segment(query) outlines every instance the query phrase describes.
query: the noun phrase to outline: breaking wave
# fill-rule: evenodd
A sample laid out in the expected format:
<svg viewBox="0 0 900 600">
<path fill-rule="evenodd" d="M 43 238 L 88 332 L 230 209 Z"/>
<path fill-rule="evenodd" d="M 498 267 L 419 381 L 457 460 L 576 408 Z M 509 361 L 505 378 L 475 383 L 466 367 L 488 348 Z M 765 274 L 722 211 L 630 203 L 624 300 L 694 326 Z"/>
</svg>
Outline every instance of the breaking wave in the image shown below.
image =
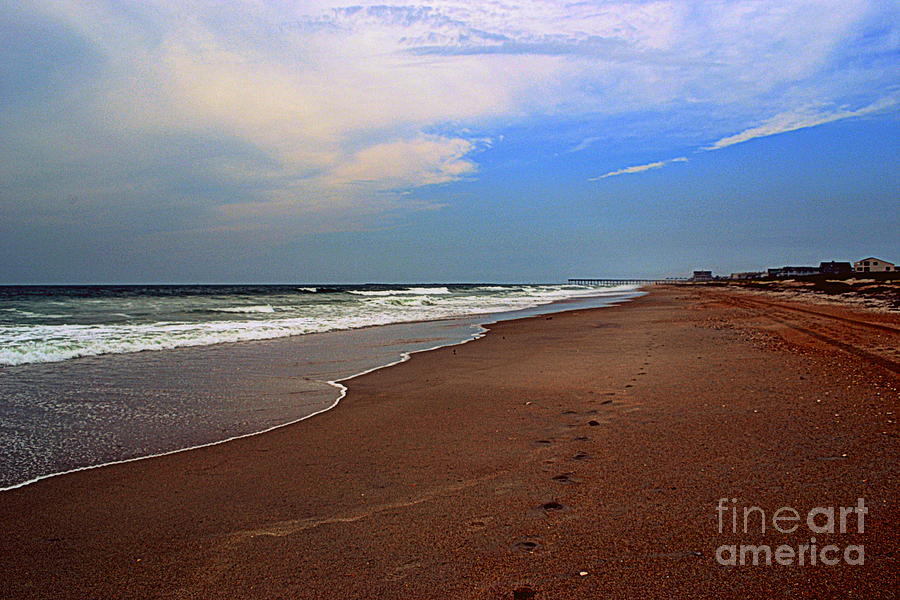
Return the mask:
<svg viewBox="0 0 900 600">
<path fill-rule="evenodd" d="M 403 322 L 422 321 L 519 310 L 573 297 L 623 295 L 635 290 L 636 286 L 599 287 L 564 285 L 454 286 L 398 287 L 394 289 L 353 289 L 349 286 L 328 287 L 326 293 L 309 293 L 310 288 L 269 291 L 260 287 L 236 289 L 229 294 L 218 293 L 198 294 L 195 286 L 180 296 L 169 288 L 155 295 L 147 292 L 116 297 L 68 297 L 38 296 L 15 300 L 15 307 L 4 307 L 0 323 L 0 365 L 53 362 L 82 357 L 266 339 Z M 51 304 L 56 311 L 39 317 Z"/>
<path fill-rule="evenodd" d="M 253 306 L 244 306 L 232 307 L 214 308 L 206 309 L 212 312 L 235 313 L 274 313 L 275 311 L 271 305 L 257 305 Z"/>
</svg>

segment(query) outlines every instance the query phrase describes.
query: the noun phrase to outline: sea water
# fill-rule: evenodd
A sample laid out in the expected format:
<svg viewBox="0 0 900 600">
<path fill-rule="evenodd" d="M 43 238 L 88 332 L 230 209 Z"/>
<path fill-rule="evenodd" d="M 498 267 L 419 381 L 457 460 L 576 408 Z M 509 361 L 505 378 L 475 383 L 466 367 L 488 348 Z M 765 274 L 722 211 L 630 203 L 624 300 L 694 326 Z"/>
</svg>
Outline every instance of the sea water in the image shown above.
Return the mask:
<svg viewBox="0 0 900 600">
<path fill-rule="evenodd" d="M 60 472 L 174 451 L 248 435 L 302 419 L 333 407 L 343 394 L 342 379 L 401 360 L 411 352 L 463 342 L 481 334 L 485 322 L 571 308 L 603 306 L 636 296 L 635 286 L 438 284 L 432 285 L 48 286 L 0 287 L 0 489 Z"/>
</svg>

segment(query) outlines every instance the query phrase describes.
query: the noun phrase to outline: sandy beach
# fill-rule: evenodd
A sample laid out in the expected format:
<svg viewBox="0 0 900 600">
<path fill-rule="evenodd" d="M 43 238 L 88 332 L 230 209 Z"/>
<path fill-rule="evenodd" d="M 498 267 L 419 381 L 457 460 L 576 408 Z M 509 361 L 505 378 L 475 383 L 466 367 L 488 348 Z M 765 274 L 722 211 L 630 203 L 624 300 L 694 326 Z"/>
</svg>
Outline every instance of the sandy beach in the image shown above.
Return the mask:
<svg viewBox="0 0 900 600">
<path fill-rule="evenodd" d="M 0 598 L 564 599 L 569 598 L 894 598 L 898 584 L 897 433 L 900 316 L 706 288 L 659 286 L 648 295 L 616 307 L 574 311 L 495 324 L 483 339 L 414 356 L 410 361 L 350 380 L 348 395 L 337 408 L 296 425 L 218 446 L 52 478 L 0 495 Z M 785 505 L 803 514 L 815 507 L 850 507 L 865 499 L 865 528 L 813 535 L 802 521 L 796 533 L 761 532 L 719 533 L 717 503 L 734 498 L 737 506 L 759 506 L 770 515 Z M 809 545 L 811 535 L 819 546 L 864 545 L 865 564 L 724 566 L 716 560 L 717 547 L 730 544 Z"/>
</svg>

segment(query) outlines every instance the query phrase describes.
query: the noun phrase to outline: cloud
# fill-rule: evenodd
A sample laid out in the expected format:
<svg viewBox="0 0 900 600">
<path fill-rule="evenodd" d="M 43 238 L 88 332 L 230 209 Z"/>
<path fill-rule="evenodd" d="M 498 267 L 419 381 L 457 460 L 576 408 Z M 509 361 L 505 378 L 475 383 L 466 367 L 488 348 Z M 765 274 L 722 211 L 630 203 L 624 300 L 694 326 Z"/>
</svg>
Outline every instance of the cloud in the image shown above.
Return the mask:
<svg viewBox="0 0 900 600">
<path fill-rule="evenodd" d="M 888 110 L 897 106 L 899 101 L 892 97 L 886 97 L 856 110 L 840 109 L 841 110 L 823 111 L 812 107 L 808 107 L 793 111 L 780 113 L 766 120 L 760 125 L 720 139 L 710 146 L 702 148 L 702 150 L 716 150 L 754 139 L 798 130 L 850 118 L 855 118 Z M 638 173 L 663 167 L 674 162 L 688 162 L 686 156 L 618 169 L 588 180 L 597 181 L 604 178 L 626 174 Z M 598 138 L 588 138 L 570 151 L 576 151 L 582 149 Z"/>
<path fill-rule="evenodd" d="M 371 185 L 390 189 L 416 187 L 449 182 L 476 171 L 476 165 L 465 157 L 475 147 L 471 141 L 460 138 L 447 138 L 431 135 L 421 135 L 416 138 L 383 143 L 362 149 L 325 176 L 336 185 L 358 184 Z"/>
<path fill-rule="evenodd" d="M 590 136 L 585 138 L 580 142 L 571 148 L 567 150 L 568 153 L 572 153 L 581 151 L 589 147 L 602 138 L 599 136 Z"/>
<path fill-rule="evenodd" d="M 588 181 L 597 181 L 606 178 L 626 174 L 638 173 L 650 170 L 661 168 L 669 164 L 679 162 L 688 162 L 687 157 L 679 157 L 670 159 L 646 164 L 628 167 L 606 173 L 597 177 L 591 178 Z"/>
<path fill-rule="evenodd" d="M 0 201 L 0 219 L 11 214 L 66 212 L 64 197 L 89 197 L 108 228 L 129 226 L 152 227 L 228 231 L 242 226 L 326 230 L 377 226 L 378 216 L 442 204 L 416 199 L 422 187 L 475 178 L 485 136 L 502 141 L 505 128 L 578 121 L 580 131 L 591 133 L 569 151 L 575 152 L 616 136 L 657 140 L 650 124 L 682 119 L 678 127 L 696 144 L 758 122 L 763 125 L 720 140 L 713 147 L 850 116 L 863 110 L 823 112 L 802 107 L 856 105 L 879 94 L 890 78 L 897 38 L 895 10 L 860 0 L 778 0 L 687 2 L 664 0 L 583 2 L 452 0 L 307 0 L 301 3 L 197 0 L 186 3 L 151 0 L 142 3 L 55 1 L 0 6 L 0 23 L 11 48 L 0 65 L 25 65 L 3 74 L 5 106 L 0 119 L 7 142 L 0 150 L 0 180 L 11 183 Z M 598 178 L 662 167 L 675 159 L 615 171 Z"/>
<path fill-rule="evenodd" d="M 893 98 L 884 98 L 857 110 L 844 109 L 829 111 L 823 111 L 812 108 L 805 108 L 778 114 L 768 119 L 760 125 L 720 139 L 703 150 L 716 150 L 754 139 L 816 126 L 840 120 L 859 117 L 878 112 L 894 107 L 899 103 Z"/>
</svg>

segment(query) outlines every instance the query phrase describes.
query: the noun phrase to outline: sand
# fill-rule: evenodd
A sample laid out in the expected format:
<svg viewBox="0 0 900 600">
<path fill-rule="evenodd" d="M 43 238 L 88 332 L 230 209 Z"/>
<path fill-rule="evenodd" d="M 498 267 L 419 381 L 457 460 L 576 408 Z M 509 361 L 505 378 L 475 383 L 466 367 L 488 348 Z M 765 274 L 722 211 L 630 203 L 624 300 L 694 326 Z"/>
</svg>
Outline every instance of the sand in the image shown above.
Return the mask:
<svg viewBox="0 0 900 600">
<path fill-rule="evenodd" d="M 305 599 L 636 598 L 894 598 L 899 581 L 897 555 L 897 317 L 835 309 L 823 317 L 798 304 L 762 305 L 723 290 L 656 287 L 650 295 L 617 307 L 577 311 L 496 324 L 485 338 L 463 345 L 415 355 L 410 361 L 350 380 L 348 396 L 337 408 L 312 419 L 259 436 L 180 454 L 55 477 L 0 495 L 0 595 L 4 598 L 301 598 Z M 865 545 L 865 565 L 769 566 L 720 566 L 714 555 L 721 544 L 809 544 L 808 529 L 792 534 L 718 534 L 716 504 L 723 497 L 772 511 L 779 507 L 851 506 L 866 499 L 865 533 L 817 534 L 818 544 Z"/>
</svg>

